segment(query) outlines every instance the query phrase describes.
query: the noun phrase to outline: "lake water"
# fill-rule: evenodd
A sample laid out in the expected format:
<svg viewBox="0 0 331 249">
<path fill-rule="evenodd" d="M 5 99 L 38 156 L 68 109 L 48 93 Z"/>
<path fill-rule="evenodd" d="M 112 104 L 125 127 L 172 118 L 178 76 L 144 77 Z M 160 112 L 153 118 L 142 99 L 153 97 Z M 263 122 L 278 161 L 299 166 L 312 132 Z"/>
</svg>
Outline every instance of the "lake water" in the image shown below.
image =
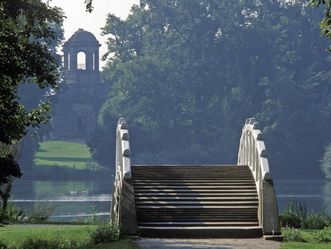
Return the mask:
<svg viewBox="0 0 331 249">
<path fill-rule="evenodd" d="M 71 221 L 84 222 L 96 217 L 99 220 L 109 220 L 110 205 L 111 201 L 112 181 L 23 181 L 17 180 L 14 184 L 12 194 L 13 201 L 20 207 L 27 210 L 31 209 L 31 207 L 36 206 L 43 208 L 49 208 L 54 210 L 50 218 L 51 221 Z"/>
<path fill-rule="evenodd" d="M 92 216 L 100 220 L 108 220 L 109 216 L 111 201 L 112 181 L 29 181 L 17 180 L 14 184 L 12 198 L 17 205 L 23 208 L 28 209 L 35 205 L 53 208 L 54 210 L 50 218 L 51 221 L 86 221 L 90 220 Z M 275 185 L 280 212 L 284 209 L 290 201 L 297 201 L 305 203 L 309 209 L 313 209 L 317 211 L 324 210 L 327 214 L 331 215 L 331 181 L 313 180 L 275 180 Z"/>
<path fill-rule="evenodd" d="M 331 181 L 326 181 L 319 179 L 308 179 L 306 180 L 276 180 L 274 183 L 276 191 L 279 209 L 282 211 L 288 205 L 290 201 L 297 201 L 303 203 L 307 205 L 308 210 L 323 211 L 331 216 Z"/>
</svg>

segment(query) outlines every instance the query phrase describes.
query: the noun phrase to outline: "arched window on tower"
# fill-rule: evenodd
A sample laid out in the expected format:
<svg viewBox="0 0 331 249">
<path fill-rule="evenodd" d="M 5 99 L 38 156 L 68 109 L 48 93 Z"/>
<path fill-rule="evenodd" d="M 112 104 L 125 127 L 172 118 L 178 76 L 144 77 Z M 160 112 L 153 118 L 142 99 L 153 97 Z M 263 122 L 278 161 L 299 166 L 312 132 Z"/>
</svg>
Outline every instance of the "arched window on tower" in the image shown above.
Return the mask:
<svg viewBox="0 0 331 249">
<path fill-rule="evenodd" d="M 82 52 L 82 51 L 78 53 L 77 56 L 77 69 L 84 70 L 86 70 L 86 56 L 85 52 Z"/>
</svg>

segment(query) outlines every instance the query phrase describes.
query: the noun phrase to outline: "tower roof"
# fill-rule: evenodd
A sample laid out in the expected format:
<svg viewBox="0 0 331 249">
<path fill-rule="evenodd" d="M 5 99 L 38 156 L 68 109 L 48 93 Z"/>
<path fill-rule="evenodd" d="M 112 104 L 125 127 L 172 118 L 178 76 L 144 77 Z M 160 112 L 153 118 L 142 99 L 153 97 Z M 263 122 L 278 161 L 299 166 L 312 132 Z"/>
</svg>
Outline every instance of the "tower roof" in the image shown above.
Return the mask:
<svg viewBox="0 0 331 249">
<path fill-rule="evenodd" d="M 94 35 L 90 32 L 86 31 L 83 29 L 79 29 L 64 43 L 63 47 L 72 46 L 80 46 L 82 45 L 87 46 L 85 45 L 94 46 L 100 46 L 99 42 L 98 41 Z"/>
</svg>

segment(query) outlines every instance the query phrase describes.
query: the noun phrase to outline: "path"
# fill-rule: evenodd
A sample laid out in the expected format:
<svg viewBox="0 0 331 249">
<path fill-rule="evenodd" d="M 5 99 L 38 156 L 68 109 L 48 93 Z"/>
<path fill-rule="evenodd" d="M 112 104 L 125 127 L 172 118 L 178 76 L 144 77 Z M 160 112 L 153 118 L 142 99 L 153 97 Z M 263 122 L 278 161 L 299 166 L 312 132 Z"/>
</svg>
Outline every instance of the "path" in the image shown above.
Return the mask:
<svg viewBox="0 0 331 249">
<path fill-rule="evenodd" d="M 273 241 L 269 241 L 262 239 L 155 239 L 140 238 L 136 242 L 141 249 L 190 249 L 279 249 L 281 244 L 280 242 Z"/>
</svg>

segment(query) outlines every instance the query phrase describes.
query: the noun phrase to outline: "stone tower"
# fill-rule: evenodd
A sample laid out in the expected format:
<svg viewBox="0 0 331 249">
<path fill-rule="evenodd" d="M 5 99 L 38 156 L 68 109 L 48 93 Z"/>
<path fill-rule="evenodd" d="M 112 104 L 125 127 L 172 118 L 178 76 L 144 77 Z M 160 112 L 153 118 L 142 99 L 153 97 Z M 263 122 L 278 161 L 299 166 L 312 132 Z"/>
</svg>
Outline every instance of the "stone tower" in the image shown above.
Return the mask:
<svg viewBox="0 0 331 249">
<path fill-rule="evenodd" d="M 93 34 L 89 32 L 82 29 L 80 29 L 74 33 L 69 40 L 65 42 L 63 46 L 64 58 L 64 64 L 65 76 L 68 83 L 87 83 L 99 81 L 99 47 L 101 46 Z M 78 60 L 78 55 L 81 54 L 84 60 L 83 62 Z"/>
<path fill-rule="evenodd" d="M 100 82 L 99 67 L 99 50 L 100 44 L 92 33 L 79 28 L 69 40 L 65 42 L 63 46 L 64 60 L 64 79 L 55 97 L 54 103 L 53 124 L 53 134 L 55 139 L 84 139 L 88 138 L 89 134 L 93 132 L 97 123 L 97 118 L 99 110 L 109 91 L 109 86 Z"/>
</svg>

